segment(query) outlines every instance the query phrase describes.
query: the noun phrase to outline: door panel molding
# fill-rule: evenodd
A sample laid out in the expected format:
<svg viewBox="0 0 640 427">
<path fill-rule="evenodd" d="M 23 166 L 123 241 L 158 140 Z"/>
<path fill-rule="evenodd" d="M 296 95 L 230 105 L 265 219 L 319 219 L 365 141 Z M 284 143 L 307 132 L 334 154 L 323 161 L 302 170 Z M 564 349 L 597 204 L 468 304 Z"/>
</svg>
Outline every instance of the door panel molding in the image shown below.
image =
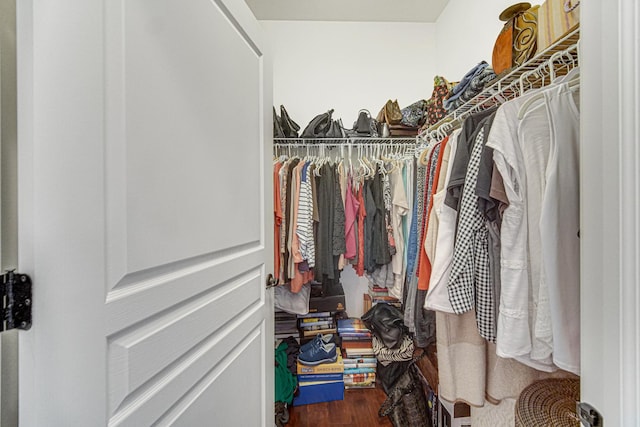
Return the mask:
<svg viewBox="0 0 640 427">
<path fill-rule="evenodd" d="M 109 364 L 109 380 L 110 388 L 125 384 L 128 393 L 140 386 L 165 369 L 174 361 L 192 351 L 197 344 L 222 328 L 228 323 L 233 321 L 237 315 L 261 303 L 260 292 L 260 272 L 250 272 L 191 301 L 187 304 L 164 313 L 114 336 L 108 338 Z M 228 321 L 210 325 L 206 328 L 201 327 L 217 316 Z"/>
<path fill-rule="evenodd" d="M 162 414 L 178 402 L 209 372 L 217 367 L 233 349 L 239 348 L 247 338 L 260 329 L 261 320 L 259 307 L 234 320 L 232 324 L 209 337 L 205 340 L 192 352 L 180 359 L 168 370 L 163 372 L 151 382 L 129 393 L 110 416 L 108 426 L 133 426 L 150 425 L 157 421 L 157 417 L 149 417 L 149 414 Z"/>
<path fill-rule="evenodd" d="M 251 248 L 226 257 L 166 273 L 160 276 L 153 276 L 134 282 L 123 288 L 112 291 L 107 295 L 106 309 L 111 321 L 106 325 L 106 332 L 110 335 L 118 332 L 157 313 L 170 308 L 181 302 L 186 301 L 200 293 L 224 284 L 234 279 L 241 268 L 251 269 L 256 268 L 264 262 L 261 248 Z"/>
</svg>

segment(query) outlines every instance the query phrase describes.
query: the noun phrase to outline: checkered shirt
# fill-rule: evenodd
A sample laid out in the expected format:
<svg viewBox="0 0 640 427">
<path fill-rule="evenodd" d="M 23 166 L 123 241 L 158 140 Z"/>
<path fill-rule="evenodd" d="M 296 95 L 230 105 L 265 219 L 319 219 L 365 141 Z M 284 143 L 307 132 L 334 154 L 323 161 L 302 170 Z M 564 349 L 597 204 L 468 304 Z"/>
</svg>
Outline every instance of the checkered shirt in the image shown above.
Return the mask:
<svg viewBox="0 0 640 427">
<path fill-rule="evenodd" d="M 484 145 L 484 129 L 481 129 L 474 142 L 466 175 L 463 190 L 451 273 L 448 284 L 448 292 L 450 301 L 454 310 L 458 314 L 464 313 L 476 307 L 476 319 L 480 335 L 485 339 L 495 342 L 493 297 L 488 248 L 488 232 L 484 224 L 484 218 L 478 207 L 478 198 L 475 191 L 481 156 Z"/>
</svg>

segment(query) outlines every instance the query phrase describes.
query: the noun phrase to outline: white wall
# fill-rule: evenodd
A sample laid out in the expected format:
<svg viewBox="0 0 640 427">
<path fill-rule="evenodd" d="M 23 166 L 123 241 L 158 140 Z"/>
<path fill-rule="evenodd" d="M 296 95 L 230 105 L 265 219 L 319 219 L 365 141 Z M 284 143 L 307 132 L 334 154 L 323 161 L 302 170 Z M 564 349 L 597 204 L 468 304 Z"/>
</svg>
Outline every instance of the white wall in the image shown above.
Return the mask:
<svg viewBox="0 0 640 427">
<path fill-rule="evenodd" d="M 438 54 L 436 58 L 438 73 L 451 81 L 457 81 L 469 70 L 479 62 L 483 60 L 491 64 L 491 60 L 494 44 L 504 24 L 498 18 L 501 12 L 509 6 L 514 4 L 513 0 L 450 0 L 448 4 L 439 17 L 436 24 L 436 39 Z"/>
<path fill-rule="evenodd" d="M 397 99 L 401 107 L 420 99 L 428 99 L 431 95 L 436 65 L 433 60 L 435 50 L 435 24 L 411 23 L 312 22 L 305 21 L 260 21 L 271 40 L 274 68 L 274 105 L 284 104 L 293 119 L 303 127 L 316 115 L 331 108 L 335 109 L 334 117 L 342 117 L 345 126 L 352 127 L 360 108 L 366 108 L 375 116 L 387 99 Z"/>
</svg>

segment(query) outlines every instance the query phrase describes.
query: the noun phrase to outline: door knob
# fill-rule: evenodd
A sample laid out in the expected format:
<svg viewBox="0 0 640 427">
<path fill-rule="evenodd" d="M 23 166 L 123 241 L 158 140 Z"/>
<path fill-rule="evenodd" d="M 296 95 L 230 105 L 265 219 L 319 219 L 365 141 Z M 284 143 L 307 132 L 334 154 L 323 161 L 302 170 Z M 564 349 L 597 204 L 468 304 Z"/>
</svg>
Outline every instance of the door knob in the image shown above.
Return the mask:
<svg viewBox="0 0 640 427">
<path fill-rule="evenodd" d="M 278 282 L 278 281 L 272 274 L 268 274 L 267 276 L 266 283 L 266 288 L 268 289 L 277 286 Z"/>
</svg>

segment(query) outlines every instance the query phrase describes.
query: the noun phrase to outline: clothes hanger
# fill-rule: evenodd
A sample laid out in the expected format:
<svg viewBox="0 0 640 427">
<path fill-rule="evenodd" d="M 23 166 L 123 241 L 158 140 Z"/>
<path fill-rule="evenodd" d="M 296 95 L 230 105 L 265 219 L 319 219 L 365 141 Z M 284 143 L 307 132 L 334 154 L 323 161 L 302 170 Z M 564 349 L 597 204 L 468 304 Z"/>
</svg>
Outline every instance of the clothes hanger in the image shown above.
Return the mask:
<svg viewBox="0 0 640 427">
<path fill-rule="evenodd" d="M 368 175 L 368 168 L 367 164 L 363 161 L 364 156 L 363 151 L 364 151 L 362 146 L 360 145 L 358 148 L 358 162 L 360 166 L 360 167 L 357 169 L 363 173 L 359 173 L 359 176 L 363 179 L 365 178 L 364 177 Z"/>
<path fill-rule="evenodd" d="M 579 88 L 580 83 L 578 67 L 575 67 L 576 63 L 576 59 L 571 52 L 575 47 L 573 46 L 558 53 L 558 55 L 554 54 L 549 58 L 548 63 L 549 67 L 553 69 L 553 64 L 558 60 L 562 61 L 570 70 L 566 75 L 560 78 L 552 79 L 552 83 L 555 79 L 555 81 L 565 82 L 567 78 L 569 78 L 568 83 L 570 89 L 575 90 Z M 544 98 L 544 93 L 540 92 L 530 97 L 523 103 L 518 112 L 518 120 L 522 120 L 527 111 L 531 108 L 532 105 L 540 100 Z M 552 75 L 556 75 L 555 72 L 551 72 Z"/>
<path fill-rule="evenodd" d="M 375 174 L 376 169 L 374 165 L 375 163 L 375 159 L 374 161 L 373 159 L 374 163 L 372 163 L 373 151 L 373 147 L 369 144 L 367 147 L 368 155 L 364 158 L 367 163 L 369 167 L 369 173 L 368 178 L 372 178 L 376 175 Z"/>
<path fill-rule="evenodd" d="M 424 149 L 420 155 L 418 159 L 418 163 L 423 166 L 427 166 L 428 165 L 428 161 L 427 157 L 428 155 L 431 151 L 431 144 L 430 146 Z"/>
<path fill-rule="evenodd" d="M 539 101 L 544 98 L 544 92 L 540 92 L 532 96 L 525 101 L 520 108 L 518 112 L 518 119 L 522 120 L 528 109 L 530 109 L 533 104 Z M 578 75 L 578 77 L 568 81 L 567 83 L 569 88 L 573 91 L 577 90 L 580 86 L 580 80 Z"/>
<path fill-rule="evenodd" d="M 555 64 L 560 58 L 562 56 L 562 52 L 556 52 L 551 55 L 551 56 L 548 60 L 548 61 L 550 65 L 550 69 L 551 81 L 554 82 L 558 76 L 556 71 Z"/>
</svg>

